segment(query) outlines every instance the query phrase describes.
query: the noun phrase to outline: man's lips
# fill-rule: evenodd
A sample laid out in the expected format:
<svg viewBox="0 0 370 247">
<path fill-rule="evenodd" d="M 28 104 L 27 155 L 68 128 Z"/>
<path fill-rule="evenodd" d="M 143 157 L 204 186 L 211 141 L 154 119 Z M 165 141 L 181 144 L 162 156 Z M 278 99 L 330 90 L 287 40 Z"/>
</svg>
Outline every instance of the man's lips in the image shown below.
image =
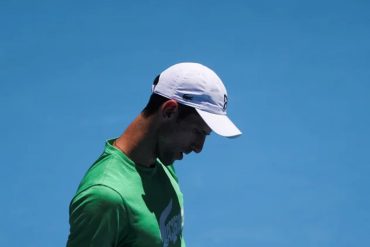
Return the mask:
<svg viewBox="0 0 370 247">
<path fill-rule="evenodd" d="M 178 156 L 178 159 L 181 160 L 183 159 L 183 153 L 181 151 Z"/>
<path fill-rule="evenodd" d="M 178 160 L 184 159 L 183 158 L 185 153 L 185 155 L 187 155 L 192 152 L 191 150 L 187 150 L 183 152 L 179 152 L 178 155 Z"/>
</svg>

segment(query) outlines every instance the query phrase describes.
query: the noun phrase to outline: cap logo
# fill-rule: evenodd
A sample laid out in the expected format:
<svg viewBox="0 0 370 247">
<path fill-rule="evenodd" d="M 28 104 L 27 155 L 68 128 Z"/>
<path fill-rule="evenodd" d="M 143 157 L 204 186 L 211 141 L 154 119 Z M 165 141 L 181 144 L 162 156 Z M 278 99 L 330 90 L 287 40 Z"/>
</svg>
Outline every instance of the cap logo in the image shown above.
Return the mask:
<svg viewBox="0 0 370 247">
<path fill-rule="evenodd" d="M 183 94 L 183 98 L 186 100 L 192 100 L 193 98 L 194 97 L 189 94 Z"/>
<path fill-rule="evenodd" d="M 226 94 L 224 96 L 224 100 L 223 111 L 226 111 L 227 108 L 228 98 Z"/>
</svg>

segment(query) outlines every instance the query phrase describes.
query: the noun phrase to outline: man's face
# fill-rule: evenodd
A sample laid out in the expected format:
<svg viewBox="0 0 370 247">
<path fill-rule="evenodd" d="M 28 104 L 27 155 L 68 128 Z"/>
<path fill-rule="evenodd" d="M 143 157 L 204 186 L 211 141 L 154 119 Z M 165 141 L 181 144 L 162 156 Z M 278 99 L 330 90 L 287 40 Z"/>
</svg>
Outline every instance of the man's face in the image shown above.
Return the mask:
<svg viewBox="0 0 370 247">
<path fill-rule="evenodd" d="M 166 165 L 170 165 L 176 160 L 181 160 L 184 154 L 188 154 L 193 151 L 197 153 L 201 152 L 205 141 L 206 136 L 210 134 L 211 130 L 201 117 L 197 113 L 190 114 L 182 119 L 174 119 L 165 125 L 162 129 L 159 139 L 157 147 L 157 154 L 160 160 Z"/>
</svg>

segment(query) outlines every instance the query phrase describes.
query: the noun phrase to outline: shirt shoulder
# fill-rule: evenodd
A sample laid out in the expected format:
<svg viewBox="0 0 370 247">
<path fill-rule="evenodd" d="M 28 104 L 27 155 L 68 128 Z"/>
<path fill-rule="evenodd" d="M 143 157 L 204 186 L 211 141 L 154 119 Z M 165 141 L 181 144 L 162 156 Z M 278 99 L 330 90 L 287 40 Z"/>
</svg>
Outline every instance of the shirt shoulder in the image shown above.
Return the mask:
<svg viewBox="0 0 370 247">
<path fill-rule="evenodd" d="M 87 244 L 88 243 L 92 246 L 114 246 L 119 242 L 123 241 L 128 231 L 127 216 L 127 211 L 121 195 L 111 188 L 101 185 L 96 185 L 90 187 L 79 193 L 74 197 L 70 205 L 70 233 L 67 245 L 68 247 L 77 246 L 84 246 L 83 243 Z"/>
</svg>

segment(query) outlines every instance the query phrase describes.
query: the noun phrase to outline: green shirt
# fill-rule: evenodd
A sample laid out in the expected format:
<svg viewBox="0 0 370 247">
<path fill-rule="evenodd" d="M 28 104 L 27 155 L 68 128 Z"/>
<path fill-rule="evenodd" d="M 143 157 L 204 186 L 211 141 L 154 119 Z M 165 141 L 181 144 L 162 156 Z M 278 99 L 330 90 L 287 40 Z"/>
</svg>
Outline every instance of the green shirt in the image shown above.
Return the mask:
<svg viewBox="0 0 370 247">
<path fill-rule="evenodd" d="M 138 166 L 123 153 L 112 145 L 113 139 L 106 143 L 105 151 L 87 172 L 80 184 L 76 194 L 70 203 L 70 233 L 67 244 L 68 247 L 94 246 L 101 247 L 115 246 L 120 247 L 184 247 L 185 245 L 182 234 L 183 220 L 183 197 L 178 185 L 177 178 L 172 166 L 164 166 L 158 159 L 155 167 L 149 168 Z"/>
</svg>

